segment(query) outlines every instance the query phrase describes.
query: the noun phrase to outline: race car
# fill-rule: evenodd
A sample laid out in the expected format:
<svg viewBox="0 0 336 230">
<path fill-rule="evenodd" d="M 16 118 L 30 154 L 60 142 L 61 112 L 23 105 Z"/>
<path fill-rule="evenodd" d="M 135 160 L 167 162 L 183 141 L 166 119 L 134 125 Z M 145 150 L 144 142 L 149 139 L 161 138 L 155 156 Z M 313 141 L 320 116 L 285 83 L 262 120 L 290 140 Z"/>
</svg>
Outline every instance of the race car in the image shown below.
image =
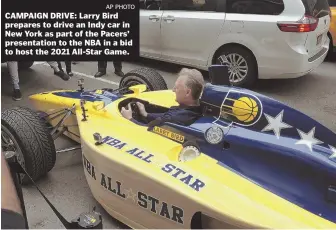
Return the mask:
<svg viewBox="0 0 336 230">
<path fill-rule="evenodd" d="M 129 72 L 122 78 L 118 89 L 109 88 L 85 90 L 83 80 L 79 81 L 79 90 L 62 90 L 40 93 L 30 96 L 34 110 L 22 107 L 12 108 L 2 112 L 2 137 L 3 151 L 16 151 L 18 160 L 35 181 L 53 169 L 57 153 L 69 151 L 77 148 L 81 148 L 85 177 L 95 199 L 109 214 L 132 228 L 199 228 L 336 228 L 336 134 L 312 118 L 276 100 L 246 89 L 219 84 L 224 77 L 228 77 L 227 71 L 211 76 L 210 82 L 206 84 L 200 98 L 202 116 L 189 126 L 166 122 L 155 122 L 143 126 L 132 122 L 121 115 L 121 108 L 131 103 L 135 120 L 143 122 L 135 102 L 144 102 L 147 112 L 163 112 L 176 105 L 175 94 L 169 89 L 163 77 L 153 69 L 141 68 Z M 66 149 L 56 150 L 54 142 L 62 134 L 75 141 L 79 145 Z M 25 175 L 23 182 L 29 182 Z"/>
</svg>

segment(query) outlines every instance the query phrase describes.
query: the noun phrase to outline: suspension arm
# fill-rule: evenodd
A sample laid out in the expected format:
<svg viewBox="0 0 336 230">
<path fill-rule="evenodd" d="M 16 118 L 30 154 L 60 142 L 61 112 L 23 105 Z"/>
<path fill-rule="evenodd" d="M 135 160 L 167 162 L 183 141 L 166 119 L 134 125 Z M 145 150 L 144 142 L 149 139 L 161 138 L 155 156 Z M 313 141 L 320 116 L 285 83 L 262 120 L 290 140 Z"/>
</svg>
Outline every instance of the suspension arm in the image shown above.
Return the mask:
<svg viewBox="0 0 336 230">
<path fill-rule="evenodd" d="M 73 111 L 75 108 L 75 103 L 69 110 L 68 108 L 68 112 L 65 115 L 58 123 L 53 129 L 51 132 L 51 134 L 53 137 L 55 133 L 59 128 L 59 127 L 63 125 L 63 124 L 66 120 L 73 112 Z M 63 133 L 65 130 L 62 131 L 62 132 Z"/>
</svg>

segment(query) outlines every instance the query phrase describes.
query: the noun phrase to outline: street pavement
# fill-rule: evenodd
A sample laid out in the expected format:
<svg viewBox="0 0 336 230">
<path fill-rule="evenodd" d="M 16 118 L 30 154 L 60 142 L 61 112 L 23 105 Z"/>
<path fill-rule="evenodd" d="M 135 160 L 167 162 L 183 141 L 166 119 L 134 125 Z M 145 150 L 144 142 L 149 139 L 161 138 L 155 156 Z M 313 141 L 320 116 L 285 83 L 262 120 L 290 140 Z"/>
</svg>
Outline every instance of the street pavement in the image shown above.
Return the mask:
<svg viewBox="0 0 336 230">
<path fill-rule="evenodd" d="M 325 62 L 315 71 L 303 77 L 297 79 L 275 80 L 261 80 L 253 90 L 274 98 L 307 114 L 332 130 L 336 133 L 336 63 Z M 40 188 L 52 203 L 69 221 L 77 217 L 80 213 L 89 211 L 96 207 L 98 211 L 102 213 L 104 228 L 128 228 L 128 227 L 109 216 L 94 199 L 87 184 L 83 171 L 80 151 L 59 153 L 55 167 L 46 177 L 37 183 Z M 80 62 L 73 66 L 74 76 L 71 80 L 66 82 L 54 75 L 53 71 L 47 63 L 37 62 L 30 70 L 20 72 L 20 83 L 24 99 L 15 103 L 11 98 L 12 88 L 6 64 L 1 65 L 1 110 L 17 106 L 29 106 L 27 96 L 40 92 L 61 89 L 78 89 L 77 80 L 83 77 L 85 82 L 84 87 L 88 89 L 107 87 L 116 88 L 121 78 L 114 74 L 113 62 L 108 62 L 108 75 L 96 80 L 93 76 L 97 70 L 97 62 Z M 28 186 L 23 188 L 29 224 L 30 229 L 53 229 L 64 228 L 58 219 L 43 198 L 33 186 Z M 156 68 L 164 77 L 170 89 L 173 85 L 181 66 L 146 59 L 142 59 L 137 62 L 129 63 L 123 63 L 123 69 L 124 73 L 142 66 Z M 73 146 L 72 142 L 64 138 L 59 138 L 56 142 L 56 149 Z M 207 76 L 204 71 L 206 81 Z"/>
</svg>

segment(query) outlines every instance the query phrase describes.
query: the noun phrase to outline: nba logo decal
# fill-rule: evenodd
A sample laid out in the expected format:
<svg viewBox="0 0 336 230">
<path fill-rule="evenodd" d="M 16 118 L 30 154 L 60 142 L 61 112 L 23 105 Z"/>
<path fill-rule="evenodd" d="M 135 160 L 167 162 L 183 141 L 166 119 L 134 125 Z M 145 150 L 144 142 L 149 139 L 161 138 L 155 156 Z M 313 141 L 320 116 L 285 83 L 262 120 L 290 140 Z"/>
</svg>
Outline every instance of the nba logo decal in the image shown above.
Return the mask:
<svg viewBox="0 0 336 230">
<path fill-rule="evenodd" d="M 228 122 L 231 124 L 237 124 L 243 126 L 251 126 L 255 124 L 260 118 L 262 114 L 262 105 L 260 101 L 256 96 L 236 90 L 230 90 L 225 97 L 221 106 L 221 110 L 220 115 L 214 123 L 223 126 L 222 121 Z"/>
</svg>

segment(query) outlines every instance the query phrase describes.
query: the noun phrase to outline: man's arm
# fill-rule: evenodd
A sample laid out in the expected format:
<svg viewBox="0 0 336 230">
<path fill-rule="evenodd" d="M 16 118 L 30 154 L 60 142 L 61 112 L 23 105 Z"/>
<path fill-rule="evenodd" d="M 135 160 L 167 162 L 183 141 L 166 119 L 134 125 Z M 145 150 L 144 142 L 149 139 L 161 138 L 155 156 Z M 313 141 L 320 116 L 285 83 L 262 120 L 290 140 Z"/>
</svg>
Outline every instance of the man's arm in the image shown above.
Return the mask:
<svg viewBox="0 0 336 230">
<path fill-rule="evenodd" d="M 164 113 L 147 113 L 147 115 L 148 116 L 144 117 L 147 123 L 143 123 L 138 121 L 133 118 L 130 119 L 131 122 L 132 120 L 132 122 L 142 126 L 147 126 L 148 124 L 149 123 L 164 115 Z"/>
<path fill-rule="evenodd" d="M 148 124 L 149 123 L 163 116 L 165 114 L 163 113 L 147 113 L 147 115 L 148 116 L 144 117 L 147 123 L 146 124 L 138 121 L 133 118 L 130 119 L 131 122 L 132 120 L 132 122 L 142 126 L 147 126 Z"/>
<path fill-rule="evenodd" d="M 200 114 L 183 109 L 178 109 L 180 110 L 176 110 L 166 113 L 162 118 L 162 119 L 164 122 L 168 122 L 177 124 L 182 125 L 190 125 L 195 122 L 195 121 L 201 117 L 201 114 Z"/>
<path fill-rule="evenodd" d="M 158 118 L 163 116 L 165 113 L 147 113 L 146 119 L 148 123 Z"/>
<path fill-rule="evenodd" d="M 147 126 L 147 125 L 138 121 L 133 118 L 131 118 L 130 121 L 132 121 L 132 122 L 142 126 Z"/>
</svg>

